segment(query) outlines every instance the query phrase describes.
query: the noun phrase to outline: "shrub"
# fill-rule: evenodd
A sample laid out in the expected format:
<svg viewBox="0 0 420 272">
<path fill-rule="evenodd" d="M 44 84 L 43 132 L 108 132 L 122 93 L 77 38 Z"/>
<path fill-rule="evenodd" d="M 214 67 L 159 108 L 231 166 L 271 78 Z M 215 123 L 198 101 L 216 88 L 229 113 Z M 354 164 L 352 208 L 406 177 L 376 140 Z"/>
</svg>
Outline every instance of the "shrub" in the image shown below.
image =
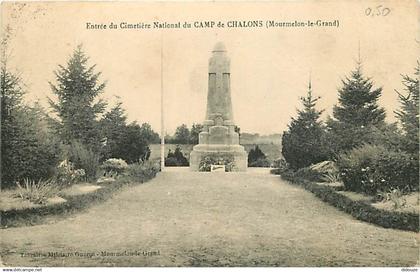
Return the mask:
<svg viewBox="0 0 420 272">
<path fill-rule="evenodd" d="M 270 173 L 274 174 L 279 175 L 286 171 L 290 169 L 288 164 L 285 159 L 281 158 L 279 158 L 274 161 L 273 166 L 275 169 L 270 170 Z"/>
<path fill-rule="evenodd" d="M 125 160 L 112 158 L 107 160 L 101 165 L 101 167 L 105 172 L 106 175 L 113 176 L 114 174 L 117 175 L 121 174 L 128 166 L 126 162 L 124 161 Z"/>
<path fill-rule="evenodd" d="M 251 161 L 253 162 L 248 163 L 248 167 L 270 167 L 271 163 L 267 158 L 260 158 L 255 161 Z"/>
<path fill-rule="evenodd" d="M 321 179 L 323 181 L 330 183 L 335 183 L 342 182 L 340 175 L 340 173 L 329 172 L 329 173 L 324 174 Z"/>
<path fill-rule="evenodd" d="M 210 154 L 205 156 L 201 158 L 201 160 L 199 164 L 199 171 L 204 172 L 210 172 L 211 170 L 211 165 L 224 165 L 225 167 L 225 172 L 230 172 L 234 169 L 235 165 L 234 160 L 234 156 L 231 154 L 224 154 L 216 153 L 214 154 Z"/>
<path fill-rule="evenodd" d="M 270 174 L 279 175 L 281 175 L 281 173 L 280 169 L 276 168 L 274 168 L 270 170 Z"/>
<path fill-rule="evenodd" d="M 131 164 L 127 167 L 125 172 L 123 174 L 123 178 L 125 179 L 129 179 L 129 182 L 133 180 L 139 182 L 143 182 L 156 176 L 156 175 L 160 170 L 160 164 L 156 161 L 145 161 L 147 162 Z"/>
<path fill-rule="evenodd" d="M 311 165 L 310 168 L 312 170 L 319 172 L 320 174 L 337 173 L 338 171 L 337 167 L 333 161 L 325 161 L 315 164 Z"/>
<path fill-rule="evenodd" d="M 287 162 L 282 158 L 277 158 L 279 159 L 275 159 L 273 162 L 273 167 L 276 168 L 281 168 L 286 165 L 287 165 Z"/>
<path fill-rule="evenodd" d="M 393 203 L 393 207 L 394 209 L 398 209 L 406 205 L 406 200 L 407 199 L 403 198 L 403 191 L 402 191 L 398 189 L 394 189 L 384 192 L 382 192 L 378 194 L 379 198 L 383 201 L 390 201 Z"/>
<path fill-rule="evenodd" d="M 345 188 L 352 191 L 361 192 L 373 195 L 379 192 L 392 189 L 409 190 L 407 191 L 418 190 L 419 181 L 418 177 L 419 169 L 418 161 L 409 154 L 404 152 L 399 152 L 388 150 L 384 146 L 366 144 L 340 156 L 337 162 Z"/>
<path fill-rule="evenodd" d="M 79 142 L 75 141 L 68 148 L 68 158 L 74 165 L 75 169 L 84 169 L 86 176 L 86 178 L 92 180 L 96 178 L 97 171 L 99 167 L 99 156 Z"/>
<path fill-rule="evenodd" d="M 249 166 L 253 167 L 250 165 L 259 160 L 260 160 L 260 163 L 262 163 L 262 160 L 266 159 L 266 156 L 259 147 L 257 144 L 254 148 L 249 151 L 248 156 L 248 166 Z"/>
<path fill-rule="evenodd" d="M 57 166 L 55 178 L 56 182 L 60 187 L 72 185 L 73 184 L 83 180 L 85 177 L 85 173 L 84 169 L 75 169 L 73 164 L 69 161 L 68 160 L 64 160 Z"/>
<path fill-rule="evenodd" d="M 1 115 L 1 169 L 0 173 L 1 184 L 3 188 L 15 186 L 17 181 L 27 178 L 35 180 L 50 178 L 54 173 L 54 168 L 59 160 L 59 146 L 54 136 L 46 132 L 44 127 L 39 124 L 41 121 L 32 110 L 26 109 L 26 111 L 17 113 L 16 116 L 10 117 L 5 121 Z"/>
<path fill-rule="evenodd" d="M 296 171 L 294 174 L 297 177 L 311 181 L 321 181 L 323 176 L 322 174 L 317 171 L 313 170 L 307 166 Z"/>
<path fill-rule="evenodd" d="M 37 181 L 28 179 L 24 179 L 23 186 L 18 182 L 16 182 L 18 189 L 17 194 L 23 199 L 29 200 L 31 202 L 37 204 L 46 204 L 47 199 L 57 195 L 59 190 L 58 191 L 58 187 L 52 179 L 46 180 L 39 180 Z"/>
<path fill-rule="evenodd" d="M 168 157 L 170 158 L 165 159 L 165 166 L 180 166 L 178 165 L 178 161 L 177 159 L 173 157 Z"/>
<path fill-rule="evenodd" d="M 178 146 L 176 146 L 176 148 L 174 152 L 173 153 L 170 149 L 169 151 L 166 159 L 165 160 L 165 166 L 189 166 L 189 164 L 188 160 L 184 155 L 182 152 L 181 148 Z"/>
<path fill-rule="evenodd" d="M 314 171 L 320 174 L 320 180 L 318 181 L 324 181 L 330 183 L 332 183 L 341 182 L 340 175 L 340 174 L 336 165 L 333 161 L 324 161 L 310 166 L 309 168 L 313 171 Z"/>
</svg>

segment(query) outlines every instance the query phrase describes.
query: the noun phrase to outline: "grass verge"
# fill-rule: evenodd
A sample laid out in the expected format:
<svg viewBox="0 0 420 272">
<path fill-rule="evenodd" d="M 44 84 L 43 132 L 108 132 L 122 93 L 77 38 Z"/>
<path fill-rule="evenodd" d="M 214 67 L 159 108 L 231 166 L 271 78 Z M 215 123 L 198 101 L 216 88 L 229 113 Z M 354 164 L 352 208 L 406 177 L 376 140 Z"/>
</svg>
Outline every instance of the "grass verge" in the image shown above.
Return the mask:
<svg viewBox="0 0 420 272">
<path fill-rule="evenodd" d="M 130 172 L 129 175 L 124 175 L 115 181 L 106 183 L 101 183 L 101 188 L 94 191 L 83 194 L 78 194 L 74 195 L 70 194 L 63 194 L 62 197 L 67 201 L 59 203 L 15 209 L 2 210 L 0 216 L 0 224 L 1 228 L 6 228 L 45 223 L 48 217 L 60 215 L 69 215 L 75 212 L 89 207 L 96 203 L 104 201 L 112 197 L 113 194 L 119 191 L 126 186 L 130 186 L 134 184 L 143 183 L 155 177 L 159 170 L 155 167 L 145 167 L 139 166 L 133 168 L 135 171 Z"/>
<path fill-rule="evenodd" d="M 309 181 L 308 180 L 283 173 L 282 178 L 290 183 L 298 185 L 313 193 L 323 201 L 328 203 L 342 211 L 343 211 L 351 215 L 356 219 L 377 225 L 386 228 L 390 228 L 410 231 L 419 232 L 419 215 L 415 213 L 384 210 L 376 208 L 368 202 L 364 200 L 353 200 L 346 196 L 337 192 L 337 190 L 330 186 L 323 185 Z"/>
</svg>

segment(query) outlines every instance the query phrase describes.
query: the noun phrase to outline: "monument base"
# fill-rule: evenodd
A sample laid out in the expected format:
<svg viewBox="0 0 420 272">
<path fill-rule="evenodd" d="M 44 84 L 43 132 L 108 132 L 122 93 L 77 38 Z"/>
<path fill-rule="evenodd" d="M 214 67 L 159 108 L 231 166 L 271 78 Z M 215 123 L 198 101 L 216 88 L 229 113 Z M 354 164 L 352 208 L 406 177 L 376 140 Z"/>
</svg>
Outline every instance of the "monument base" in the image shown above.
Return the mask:
<svg viewBox="0 0 420 272">
<path fill-rule="evenodd" d="M 199 144 L 194 146 L 193 150 L 190 155 L 190 167 L 191 171 L 199 171 L 199 166 L 200 162 L 204 157 L 209 156 L 223 156 L 228 155 L 233 156 L 234 163 L 234 167 L 232 169 L 233 172 L 242 172 L 246 171 L 247 167 L 247 154 L 242 145 L 233 145 L 213 144 L 209 145 L 205 144 Z"/>
</svg>

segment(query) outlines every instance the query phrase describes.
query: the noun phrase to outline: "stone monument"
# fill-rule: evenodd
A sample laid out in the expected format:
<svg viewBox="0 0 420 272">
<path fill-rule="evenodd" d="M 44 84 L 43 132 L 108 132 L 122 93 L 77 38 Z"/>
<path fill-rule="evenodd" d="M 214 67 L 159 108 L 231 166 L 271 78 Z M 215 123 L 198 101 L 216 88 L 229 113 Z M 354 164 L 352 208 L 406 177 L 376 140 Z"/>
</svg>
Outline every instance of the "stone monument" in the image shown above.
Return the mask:
<svg viewBox="0 0 420 272">
<path fill-rule="evenodd" d="M 214 47 L 209 63 L 208 93 L 207 100 L 207 111 L 205 120 L 203 123 L 203 130 L 199 135 L 199 144 L 194 147 L 190 155 L 190 169 L 193 171 L 199 171 L 199 164 L 203 157 L 207 156 L 218 157 L 229 156 L 234 158 L 232 171 L 246 171 L 247 165 L 247 155 L 243 146 L 239 145 L 239 135 L 235 131 L 235 127 L 233 119 L 231 94 L 230 85 L 230 59 L 228 58 L 225 46 L 219 42 Z"/>
</svg>

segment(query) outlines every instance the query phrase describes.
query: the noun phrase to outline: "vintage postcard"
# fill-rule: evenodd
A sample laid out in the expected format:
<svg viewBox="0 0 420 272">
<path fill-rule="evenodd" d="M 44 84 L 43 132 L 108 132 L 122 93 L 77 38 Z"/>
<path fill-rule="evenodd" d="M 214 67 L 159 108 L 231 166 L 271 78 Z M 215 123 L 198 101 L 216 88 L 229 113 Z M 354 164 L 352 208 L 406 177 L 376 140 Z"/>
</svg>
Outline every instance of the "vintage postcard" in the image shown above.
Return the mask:
<svg viewBox="0 0 420 272">
<path fill-rule="evenodd" d="M 0 262 L 5 272 L 22 267 L 393 267 L 400 271 L 416 271 L 419 264 L 419 18 L 419 2 L 414 0 L 390 1 L 320 1 L 155 1 L 5 1 L 1 3 L 1 199 Z"/>
</svg>

